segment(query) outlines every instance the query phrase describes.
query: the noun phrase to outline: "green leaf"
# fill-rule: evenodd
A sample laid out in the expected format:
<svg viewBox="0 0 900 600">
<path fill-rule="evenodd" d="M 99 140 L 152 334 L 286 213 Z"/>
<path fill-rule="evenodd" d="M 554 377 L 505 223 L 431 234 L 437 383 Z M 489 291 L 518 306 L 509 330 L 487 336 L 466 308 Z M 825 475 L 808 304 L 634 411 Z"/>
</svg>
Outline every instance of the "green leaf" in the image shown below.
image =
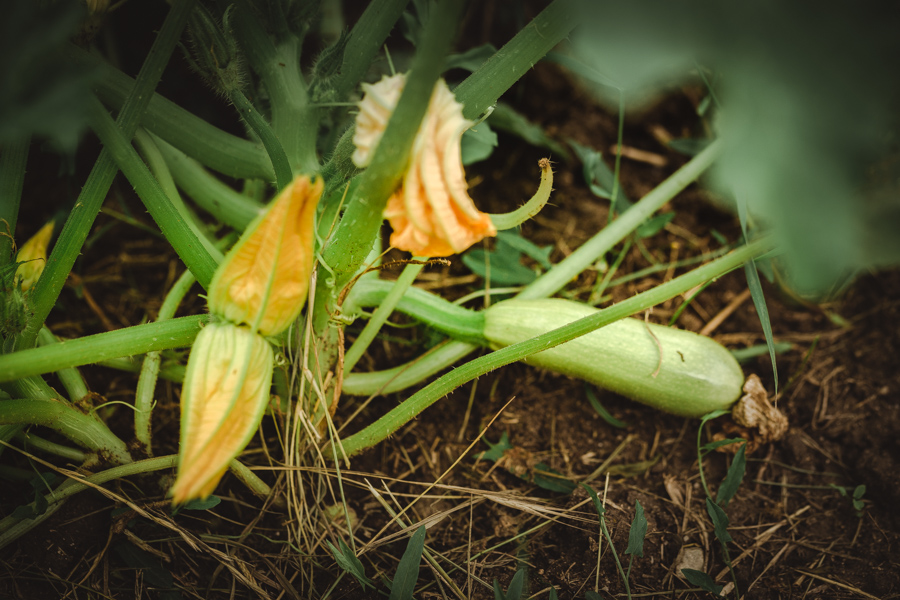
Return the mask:
<svg viewBox="0 0 900 600">
<path fill-rule="evenodd" d="M 866 491 L 866 484 L 861 484 L 855 488 L 852 496 L 854 500 L 861 500 L 864 495 Z"/>
<path fill-rule="evenodd" d="M 573 148 L 577 156 L 583 165 L 583 174 L 586 183 L 594 194 L 600 198 L 611 199 L 615 175 L 614 171 L 608 167 L 602 159 L 602 154 L 589 147 L 583 146 L 572 140 L 568 140 L 569 145 Z M 616 206 L 620 208 L 618 212 L 622 213 L 632 204 L 620 184 L 618 188 Z"/>
<path fill-rule="evenodd" d="M 698 154 L 708 146 L 712 141 L 708 139 L 699 139 L 686 138 L 673 140 L 668 142 L 668 147 L 682 154 L 689 156 L 694 156 Z"/>
<path fill-rule="evenodd" d="M 445 59 L 444 67 L 445 71 L 455 68 L 460 68 L 473 73 L 498 51 L 492 44 L 487 43 L 470 49 L 464 52 L 450 55 Z"/>
<path fill-rule="evenodd" d="M 489 274 L 491 286 L 508 286 L 525 285 L 533 281 L 536 277 L 535 272 L 521 263 L 523 255 L 528 256 L 546 268 L 550 268 L 548 257 L 553 247 L 540 248 L 515 232 L 504 231 L 498 233 L 497 240 L 493 251 L 486 252 L 481 248 L 472 248 L 462 256 L 463 263 L 475 274 L 487 279 Z"/>
<path fill-rule="evenodd" d="M 485 121 L 474 126 L 464 132 L 461 141 L 461 148 L 462 164 L 467 166 L 486 159 L 492 154 L 493 150 L 498 144 L 498 138 L 496 134 Z"/>
<path fill-rule="evenodd" d="M 156 556 L 126 541 L 116 541 L 112 547 L 113 552 L 128 566 L 142 571 L 144 581 L 152 587 L 161 588 L 158 592 L 158 597 L 162 600 L 179 600 L 183 595 L 176 589 L 173 577 L 169 571 Z"/>
<path fill-rule="evenodd" d="M 92 68 L 73 64 L 65 58 L 66 45 L 69 39 L 77 34 L 85 16 L 84 6 L 74 0 L 49 5 L 39 2 L 19 2 L 5 3 L 0 21 L 0 37 L 3 41 L 3 59 L 0 63 L 0 127 L 0 145 L 34 134 L 49 138 L 61 151 L 74 152 L 81 131 L 86 127 L 92 82 L 98 73 Z"/>
<path fill-rule="evenodd" d="M 632 522 L 629 533 L 629 542 L 624 554 L 630 554 L 639 557 L 643 557 L 643 545 L 647 530 L 647 521 L 645 517 L 643 508 L 639 501 L 636 500 L 636 509 L 635 516 Z"/>
<path fill-rule="evenodd" d="M 422 554 L 423 553 L 426 530 L 425 526 L 420 526 L 410 538 L 405 551 L 398 565 L 391 587 L 390 600 L 412 600 L 412 596 L 418 577 Z"/>
<path fill-rule="evenodd" d="M 597 592 L 593 591 L 587 591 L 585 595 L 585 600 L 604 600 L 602 596 Z"/>
<path fill-rule="evenodd" d="M 603 506 L 602 502 L 594 489 L 588 484 L 584 482 L 580 482 L 580 486 L 586 490 L 590 496 L 598 513 L 598 514 L 602 519 L 605 514 L 605 509 Z"/>
<path fill-rule="evenodd" d="M 525 570 L 520 568 L 516 573 L 512 579 L 504 596 L 505 600 L 521 600 L 522 594 L 524 590 L 524 582 Z"/>
<path fill-rule="evenodd" d="M 179 507 L 183 510 L 194 510 L 199 511 L 213 509 L 221 503 L 221 498 L 217 496 L 213 495 L 203 499 L 195 499 L 187 502 Z"/>
<path fill-rule="evenodd" d="M 534 466 L 533 483 L 538 486 L 549 491 L 567 494 L 572 492 L 576 487 L 574 483 L 567 479 L 560 473 L 552 469 L 544 463 L 539 463 Z"/>
<path fill-rule="evenodd" d="M 495 462 L 501 459 L 506 451 L 512 448 L 508 435 L 508 432 L 504 431 L 499 441 L 495 444 L 490 442 L 485 438 L 481 439 L 488 445 L 490 449 L 482 453 L 476 457 L 479 460 L 489 460 Z"/>
<path fill-rule="evenodd" d="M 706 573 L 698 570 L 690 569 L 684 568 L 686 569 L 682 569 L 682 573 L 687 580 L 692 584 L 721 598 L 720 593 L 724 586 L 716 584 L 714 580 Z"/>
<path fill-rule="evenodd" d="M 769 3 L 765 17 L 751 4 L 701 1 L 686 5 L 643 1 L 586 3 L 571 39 L 574 56 L 595 71 L 601 71 L 621 89 L 630 106 L 656 96 L 659 91 L 696 77 L 698 67 L 716 74 L 716 94 L 722 105 L 716 116 L 716 129 L 723 144 L 723 153 L 710 171 L 712 182 L 723 191 L 745 199 L 756 221 L 771 224 L 784 255 L 788 279 L 795 291 L 823 292 L 849 273 L 900 263 L 900 209 L 895 188 L 896 161 L 883 160 L 895 135 L 894 104 L 900 88 L 893 64 L 882 57 L 897 54 L 898 15 L 892 11 L 847 11 L 842 2 L 818 5 L 815 27 L 809 27 L 809 11 L 797 3 Z M 766 52 L 746 52 L 748 44 L 767 39 Z M 834 44 L 836 30 L 848 44 Z M 871 178 L 873 167 L 883 173 Z"/>
<path fill-rule="evenodd" d="M 727 516 L 723 509 L 710 498 L 706 498 L 707 511 L 713 523 L 716 537 L 723 545 L 733 540 L 727 530 L 729 523 Z"/>
<path fill-rule="evenodd" d="M 493 579 L 493 584 L 494 600 L 505 600 L 505 595 L 503 592 L 497 579 Z"/>
<path fill-rule="evenodd" d="M 555 588 L 551 586 L 548 595 L 548 600 L 558 600 L 558 595 Z"/>
<path fill-rule="evenodd" d="M 719 409 L 706 414 L 702 417 L 700 425 L 702 426 L 707 422 L 714 419 L 719 417 L 730 413 L 730 411 L 723 409 Z"/>
<path fill-rule="evenodd" d="M 745 453 L 746 447 L 746 443 L 744 443 L 737 452 L 731 465 L 728 470 L 727 474 L 719 488 L 716 499 L 718 505 L 725 509 L 736 493 L 741 483 L 745 473 L 746 463 Z"/>
<path fill-rule="evenodd" d="M 652 217 L 636 228 L 635 235 L 640 238 L 648 238 L 654 236 L 675 218 L 675 212 L 666 212 Z"/>
<path fill-rule="evenodd" d="M 559 157 L 567 161 L 571 159 L 571 154 L 565 146 L 548 136 L 540 126 L 530 121 L 506 103 L 499 102 L 487 120 L 494 129 L 516 136 L 531 145 L 547 149 L 551 151 L 554 157 Z"/>
<path fill-rule="evenodd" d="M 549 260 L 549 256 L 553 249 L 552 245 L 540 247 L 521 235 L 518 231 L 500 231 L 497 235 L 497 239 L 510 246 L 522 254 L 532 259 L 545 269 L 549 270 L 553 267 Z"/>
<path fill-rule="evenodd" d="M 589 402 L 594 409 L 607 424 L 617 428 L 625 428 L 629 425 L 611 415 L 600 402 L 593 390 L 590 386 L 585 385 L 585 391 Z"/>
<path fill-rule="evenodd" d="M 770 320 L 764 295 L 755 262 L 751 261 L 745 264 L 745 271 L 752 299 L 757 312 L 758 318 L 763 330 L 773 369 L 773 376 L 776 395 L 778 391 L 778 380 L 776 356 L 772 329 Z"/>
<path fill-rule="evenodd" d="M 729 438 L 708 443 L 701 446 L 701 449 L 704 453 L 709 452 L 718 448 L 721 447 L 737 443 L 745 442 L 746 440 L 742 438 Z"/>
<path fill-rule="evenodd" d="M 370 579 L 366 577 L 364 567 L 360 561 L 342 539 L 339 539 L 340 551 L 327 539 L 326 542 L 334 557 L 339 567 L 346 572 L 351 574 L 358 581 L 362 587 L 369 586 L 374 589 L 375 585 Z"/>
</svg>

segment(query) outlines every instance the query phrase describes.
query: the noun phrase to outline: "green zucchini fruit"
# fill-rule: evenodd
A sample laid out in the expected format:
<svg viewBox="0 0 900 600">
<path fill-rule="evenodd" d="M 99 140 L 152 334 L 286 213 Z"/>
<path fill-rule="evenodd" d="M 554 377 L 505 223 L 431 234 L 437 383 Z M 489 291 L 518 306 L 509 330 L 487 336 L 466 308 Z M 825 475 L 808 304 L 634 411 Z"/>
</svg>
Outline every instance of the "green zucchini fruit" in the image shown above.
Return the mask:
<svg viewBox="0 0 900 600">
<path fill-rule="evenodd" d="M 568 342 L 528 357 L 527 363 L 581 379 L 669 413 L 690 417 L 700 417 L 716 409 L 727 409 L 740 397 L 744 378 L 741 368 L 728 350 L 710 338 L 690 332 L 648 323 L 634 318 L 626 318 Z M 595 308 L 578 302 L 561 299 L 512 300 L 497 303 L 484 311 L 484 336 L 495 349 L 532 338 L 597 312 Z"/>
</svg>

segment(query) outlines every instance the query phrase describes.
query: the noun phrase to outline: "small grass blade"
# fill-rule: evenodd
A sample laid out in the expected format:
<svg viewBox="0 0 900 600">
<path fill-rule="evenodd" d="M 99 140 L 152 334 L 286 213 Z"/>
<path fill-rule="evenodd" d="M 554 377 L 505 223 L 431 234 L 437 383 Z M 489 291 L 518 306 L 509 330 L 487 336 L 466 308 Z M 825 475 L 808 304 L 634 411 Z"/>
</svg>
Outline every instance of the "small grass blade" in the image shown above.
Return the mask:
<svg viewBox="0 0 900 600">
<path fill-rule="evenodd" d="M 585 387 L 585 391 L 589 402 L 594 409 L 605 422 L 610 425 L 617 428 L 625 428 L 629 425 L 615 417 L 602 405 L 591 387 L 587 385 Z"/>
<path fill-rule="evenodd" d="M 714 580 L 706 573 L 698 570 L 684 568 L 681 572 L 690 583 L 711 593 L 717 597 L 721 597 L 720 593 L 724 586 L 716 584 Z"/>
<path fill-rule="evenodd" d="M 710 498 L 706 498 L 707 511 L 713 523 L 716 537 L 723 545 L 733 540 L 727 530 L 729 523 L 727 516 L 723 509 Z"/>
<path fill-rule="evenodd" d="M 426 529 L 424 525 L 419 527 L 409 540 L 407 547 L 398 565 L 391 588 L 390 600 L 412 600 L 412 596 L 418 577 L 424 545 Z"/>
<path fill-rule="evenodd" d="M 743 479 L 745 473 L 746 463 L 745 453 L 746 447 L 746 443 L 744 443 L 737 452 L 731 465 L 718 491 L 716 500 L 718 505 L 725 509 L 736 493 Z"/>
<path fill-rule="evenodd" d="M 639 501 L 636 500 L 636 512 L 630 528 L 628 546 L 624 553 L 639 557 L 643 557 L 643 545 L 647 530 L 647 521 L 645 517 L 643 508 Z"/>
<path fill-rule="evenodd" d="M 370 579 L 366 577 L 363 565 L 342 539 L 339 539 L 340 551 L 329 541 L 325 541 L 331 551 L 338 565 L 346 572 L 350 573 L 360 584 L 364 588 L 368 586 L 375 588 L 374 584 Z"/>
<path fill-rule="evenodd" d="M 521 600 L 524 589 L 524 582 L 525 570 L 520 568 L 516 573 L 511 581 L 505 595 L 501 590 L 500 592 L 499 584 L 495 578 L 494 585 L 495 600 Z"/>
</svg>

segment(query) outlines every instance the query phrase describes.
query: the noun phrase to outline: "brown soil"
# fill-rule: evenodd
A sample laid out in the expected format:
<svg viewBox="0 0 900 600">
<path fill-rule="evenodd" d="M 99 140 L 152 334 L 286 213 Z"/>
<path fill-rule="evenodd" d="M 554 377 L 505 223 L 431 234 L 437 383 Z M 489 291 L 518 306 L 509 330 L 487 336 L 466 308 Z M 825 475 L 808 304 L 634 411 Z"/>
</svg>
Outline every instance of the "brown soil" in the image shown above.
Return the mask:
<svg viewBox="0 0 900 600">
<path fill-rule="evenodd" d="M 224 502 L 212 510 L 171 513 L 163 497 L 171 472 L 107 484 L 106 488 L 134 506 L 95 492 L 84 492 L 0 554 L 0 597 L 201 598 L 319 598 L 381 598 L 406 546 L 405 536 L 387 538 L 400 530 L 365 484 L 370 482 L 414 524 L 427 523 L 426 547 L 468 599 L 494 598 L 493 580 L 505 591 L 517 570 L 527 570 L 525 597 L 547 598 L 551 585 L 562 599 L 582 598 L 595 589 L 605 598 L 625 597 L 625 589 L 587 493 L 580 489 L 564 495 L 528 483 L 538 461 L 576 482 L 587 480 L 606 500 L 606 522 L 622 564 L 636 500 L 642 504 L 648 523 L 643 557 L 634 559 L 630 578 L 633 597 L 709 598 L 678 574 L 678 564 L 706 571 L 733 597 L 732 582 L 706 509 L 697 460 L 697 421 L 663 414 L 600 390 L 599 402 L 628 426 L 619 430 L 606 423 L 588 403 L 584 383 L 516 363 L 451 393 L 383 444 L 357 458 L 341 473 L 347 505 L 358 516 L 354 531 L 362 563 L 379 591 L 366 590 L 342 572 L 321 540 L 310 557 L 287 542 L 287 512 L 253 496 L 229 475 L 218 488 Z M 900 357 L 900 271 L 862 276 L 840 299 L 821 307 L 796 305 L 774 286 L 764 285 L 775 338 L 795 345 L 778 358 L 779 404 L 792 425 L 785 439 L 758 447 L 749 457 L 743 485 L 727 508 L 734 575 L 744 598 L 900 598 L 900 525 L 895 508 L 900 502 Z M 111 216 L 101 215 L 95 227 L 95 243 L 85 250 L 48 324 L 58 336 L 73 337 L 138 323 L 155 315 L 164 292 L 183 268 L 164 240 Z M 615 141 L 617 123 L 552 64 L 540 64 L 506 97 L 558 140 L 572 139 L 608 153 Z M 715 249 L 714 230 L 733 240 L 740 234 L 735 218 L 712 207 L 707 194 L 692 186 L 671 203 L 677 217 L 666 230 L 632 249 L 620 268 L 623 275 L 650 266 L 647 255 L 662 263 Z M 623 159 L 621 184 L 632 198 L 640 197 L 686 161 L 653 138 L 662 129 L 679 138 L 695 128 L 696 89 L 679 90 L 626 126 L 624 144 L 662 157 L 663 166 Z M 580 165 L 559 160 L 552 206 L 522 229 L 526 238 L 553 246 L 552 261 L 559 261 L 607 222 L 607 202 L 594 197 L 583 183 Z M 508 210 L 534 191 L 537 160 L 547 153 L 501 133 L 501 151 L 469 171 L 476 201 L 491 212 Z M 76 194 L 97 151 L 86 141 L 74 174 L 57 177 L 60 162 L 34 146 L 16 238 L 22 241 Z M 722 277 L 691 304 L 677 324 L 698 332 L 747 288 L 742 271 Z M 748 298 L 711 335 L 731 349 L 765 343 L 755 309 Z M 178 385 L 159 383 L 154 435 L 157 455 L 177 451 Z M 284 464 L 274 422 L 263 423 L 264 445 L 256 440 L 242 458 L 283 493 L 284 470 L 267 466 Z M 358 369 L 385 368 L 417 355 L 427 337 L 421 330 L 391 330 L 404 344 L 377 342 Z M 107 401 L 133 399 L 135 376 L 92 366 L 83 370 L 91 389 Z M 455 257 L 451 268 L 429 268 L 421 281 L 449 296 L 458 297 L 479 286 Z M 126 180 L 117 179 L 107 205 L 154 228 Z M 422 561 L 416 598 L 454 598 L 454 592 Z M 375 398 L 347 427 L 356 431 L 409 396 L 405 393 Z M 614 302 L 685 271 L 660 272 L 610 289 Z M 477 436 L 495 443 L 505 431 L 514 448 L 500 467 L 476 457 L 488 448 Z M 730 454 L 712 453 L 702 463 L 712 491 L 717 489 L 732 459 Z M 311 511 L 339 501 L 335 473 L 318 470 L 301 479 L 315 492 L 329 478 L 333 490 Z M 5 484 L 0 494 L 3 514 L 30 499 L 31 486 Z M 745 373 L 758 373 L 771 395 L 775 388 L 768 356 L 744 364 Z M 129 409 L 113 407 L 107 415 L 117 433 L 129 440 Z M 588 270 L 568 287 L 569 294 L 585 299 L 598 274 Z M 727 417 L 708 424 L 702 440 L 735 430 Z M 665 323 L 682 300 L 677 298 L 653 310 L 652 321 Z M 346 398 L 335 417 L 342 426 L 363 399 Z M 852 490 L 866 485 L 860 513 L 838 489 Z M 8 448 L 3 462 L 31 470 L 35 465 Z M 204 310 L 196 288 L 183 308 L 185 315 Z M 469 23 L 469 37 L 479 43 L 494 31 Z M 323 526 L 313 534 L 338 542 Z"/>
</svg>

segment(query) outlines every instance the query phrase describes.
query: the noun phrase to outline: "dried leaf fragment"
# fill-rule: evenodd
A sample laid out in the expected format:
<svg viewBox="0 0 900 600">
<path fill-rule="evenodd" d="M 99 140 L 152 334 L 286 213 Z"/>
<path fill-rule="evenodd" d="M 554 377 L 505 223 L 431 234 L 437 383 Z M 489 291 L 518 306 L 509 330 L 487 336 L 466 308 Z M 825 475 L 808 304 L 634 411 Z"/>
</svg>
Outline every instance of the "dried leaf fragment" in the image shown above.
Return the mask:
<svg viewBox="0 0 900 600">
<path fill-rule="evenodd" d="M 765 389 L 757 375 L 752 374 L 746 379 L 743 389 L 745 393 L 732 409 L 732 416 L 736 423 L 747 428 L 754 428 L 758 430 L 761 443 L 767 443 L 781 439 L 789 429 L 787 416 L 771 403 Z"/>
</svg>

